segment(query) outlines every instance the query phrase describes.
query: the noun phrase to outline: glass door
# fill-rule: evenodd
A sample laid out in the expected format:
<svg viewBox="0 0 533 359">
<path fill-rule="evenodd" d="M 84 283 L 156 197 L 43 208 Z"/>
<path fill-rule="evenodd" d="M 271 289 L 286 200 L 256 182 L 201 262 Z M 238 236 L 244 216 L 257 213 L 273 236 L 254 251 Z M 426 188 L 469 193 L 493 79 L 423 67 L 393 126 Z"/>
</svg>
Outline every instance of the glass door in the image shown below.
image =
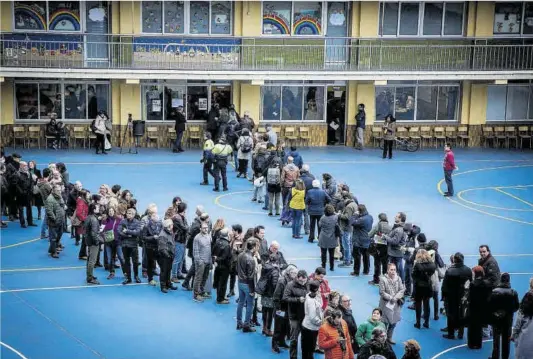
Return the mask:
<svg viewBox="0 0 533 359">
<path fill-rule="evenodd" d="M 342 66 L 346 65 L 348 53 L 348 39 L 346 39 L 348 29 L 349 9 L 349 2 L 329 2 L 327 10 L 327 21 L 326 44 L 326 65 L 330 67 Z"/>
</svg>

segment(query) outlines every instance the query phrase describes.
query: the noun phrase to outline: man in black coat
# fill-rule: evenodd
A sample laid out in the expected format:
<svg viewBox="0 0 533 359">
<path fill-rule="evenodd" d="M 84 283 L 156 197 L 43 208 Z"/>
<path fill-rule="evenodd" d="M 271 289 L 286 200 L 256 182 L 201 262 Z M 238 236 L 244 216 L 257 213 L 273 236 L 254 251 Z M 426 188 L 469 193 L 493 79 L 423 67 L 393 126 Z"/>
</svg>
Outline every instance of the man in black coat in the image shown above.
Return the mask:
<svg viewBox="0 0 533 359">
<path fill-rule="evenodd" d="M 508 359 L 509 357 L 511 331 L 514 313 L 519 309 L 520 304 L 517 292 L 511 288 L 510 281 L 510 275 L 507 273 L 502 273 L 499 285 L 493 290 L 488 303 L 490 317 L 490 321 L 493 327 L 493 344 L 492 359 L 500 359 L 500 347 L 501 349 L 501 359 Z"/>
<path fill-rule="evenodd" d="M 32 201 L 34 180 L 28 170 L 28 166 L 26 162 L 21 161 L 19 170 L 16 176 L 16 196 L 18 209 L 18 213 L 20 222 L 22 228 L 27 228 L 27 226 L 24 217 L 24 207 L 26 210 L 27 225 L 31 226 L 38 226 L 33 223 L 32 210 L 31 205 Z"/>
<path fill-rule="evenodd" d="M 217 304 L 229 304 L 230 302 L 225 297 L 230 270 L 232 255 L 229 239 L 229 231 L 227 227 L 220 230 L 219 237 L 215 245 L 212 255 L 216 264 L 215 275 L 218 279 L 217 284 Z"/>
<path fill-rule="evenodd" d="M 280 353 L 280 347 L 289 348 L 285 341 L 288 334 L 288 303 L 283 300 L 283 295 L 287 284 L 295 279 L 297 274 L 297 268 L 293 265 L 289 265 L 286 270 L 283 271 L 276 285 L 273 298 L 275 310 L 274 325 L 274 331 L 272 339 L 272 350 L 277 353 Z"/>
<path fill-rule="evenodd" d="M 175 153 L 184 152 L 182 145 L 182 141 L 183 135 L 185 131 L 186 125 L 186 120 L 185 115 L 183 110 L 183 106 L 178 106 L 177 110 L 173 111 L 175 118 L 175 124 L 176 138 L 173 151 Z"/>
<path fill-rule="evenodd" d="M 8 187 L 8 194 L 5 199 L 8 210 L 9 217 L 10 221 L 14 221 L 18 216 L 18 209 L 16 201 L 16 189 L 17 175 L 19 170 L 21 155 L 15 153 L 10 156 L 5 157 L 6 173 L 5 173 L 7 181 Z"/>
<path fill-rule="evenodd" d="M 481 245 L 479 248 L 480 258 L 478 261 L 478 265 L 482 266 L 485 274 L 484 278 L 489 287 L 493 289 L 499 284 L 500 278 L 500 271 L 498 263 L 495 258 L 491 254 L 490 249 L 488 245 Z"/>
<path fill-rule="evenodd" d="M 346 295 L 341 295 L 339 303 L 339 308 L 342 313 L 342 319 L 347 323 L 349 332 L 350 334 L 352 349 L 356 354 L 359 348 L 356 340 L 357 325 L 355 319 L 352 314 L 351 301 L 350 297 Z"/>
<path fill-rule="evenodd" d="M 464 264 L 464 256 L 458 252 L 453 257 L 454 264 L 446 271 L 442 285 L 442 298 L 447 304 L 446 310 L 447 312 L 447 329 L 448 333 L 443 335 L 444 338 L 451 339 L 455 339 L 455 330 L 458 330 L 458 335 L 459 339 L 463 338 L 464 331 L 463 314 L 463 310 L 466 303 L 463 299 L 465 294 L 465 283 L 472 280 L 472 270 Z"/>
<path fill-rule="evenodd" d="M 301 331 L 303 320 L 305 316 L 305 299 L 308 291 L 307 288 L 307 284 L 308 276 L 306 270 L 299 270 L 295 279 L 289 283 L 287 285 L 284 291 L 283 300 L 288 303 L 288 307 L 290 330 L 290 359 L 297 359 L 297 354 L 298 338 Z"/>
</svg>

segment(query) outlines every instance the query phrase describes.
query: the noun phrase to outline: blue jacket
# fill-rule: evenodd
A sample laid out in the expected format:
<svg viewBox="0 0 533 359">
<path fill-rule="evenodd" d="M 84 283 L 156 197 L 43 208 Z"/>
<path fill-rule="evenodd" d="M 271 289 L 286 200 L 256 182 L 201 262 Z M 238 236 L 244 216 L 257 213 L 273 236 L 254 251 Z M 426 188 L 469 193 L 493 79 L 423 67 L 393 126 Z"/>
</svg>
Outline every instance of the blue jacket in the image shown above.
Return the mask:
<svg viewBox="0 0 533 359">
<path fill-rule="evenodd" d="M 131 248 L 135 248 L 138 246 L 141 229 L 141 225 L 138 219 L 134 218 L 130 221 L 126 218 L 121 221 L 118 230 L 119 235 L 121 238 L 123 247 Z"/>
<path fill-rule="evenodd" d="M 316 179 L 315 176 L 308 172 L 304 171 L 300 171 L 300 179 L 304 182 L 305 186 L 306 192 L 312 189 L 313 188 L 312 183 L 312 181 Z"/>
<path fill-rule="evenodd" d="M 369 233 L 371 231 L 373 223 L 373 217 L 367 213 L 361 216 L 357 214 L 350 219 L 350 223 L 353 227 L 353 235 L 352 237 L 353 247 L 368 248 L 370 244 L 370 240 Z"/>
<path fill-rule="evenodd" d="M 324 214 L 324 210 L 325 206 L 331 199 L 324 190 L 317 188 L 313 188 L 306 192 L 306 196 L 305 200 L 309 216 L 310 215 L 322 216 Z"/>
<path fill-rule="evenodd" d="M 293 163 L 300 169 L 302 168 L 303 164 L 303 160 L 300 154 L 296 151 L 291 151 L 287 153 L 285 159 L 285 163 L 287 163 L 287 160 L 289 156 L 293 157 Z"/>
</svg>

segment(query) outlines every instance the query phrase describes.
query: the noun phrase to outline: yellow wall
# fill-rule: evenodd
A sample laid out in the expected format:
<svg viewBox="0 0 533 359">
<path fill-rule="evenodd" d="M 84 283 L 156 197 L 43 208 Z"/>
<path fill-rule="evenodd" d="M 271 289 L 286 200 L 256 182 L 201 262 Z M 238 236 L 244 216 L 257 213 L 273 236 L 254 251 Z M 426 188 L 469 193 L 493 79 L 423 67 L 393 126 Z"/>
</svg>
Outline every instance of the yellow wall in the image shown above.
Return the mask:
<svg viewBox="0 0 533 359">
<path fill-rule="evenodd" d="M 373 82 L 369 83 L 360 83 L 357 85 L 356 108 L 359 103 L 365 104 L 366 120 L 366 124 L 370 125 L 374 123 L 375 115 L 375 86 Z"/>
<path fill-rule="evenodd" d="M 347 109 L 346 117 L 346 125 L 355 125 L 355 116 L 357 113 L 357 81 L 348 81 L 348 89 L 346 99 L 346 103 L 345 105 Z"/>
<path fill-rule="evenodd" d="M 8 1 L 0 1 L 0 31 L 4 31 L 9 32 L 13 30 L 12 17 L 12 2 Z"/>
<path fill-rule="evenodd" d="M 475 28 L 475 37 L 493 37 L 493 23 L 495 7 L 494 2 L 489 2 L 477 1 L 476 21 Z"/>
<path fill-rule="evenodd" d="M 467 23 L 466 36 L 469 37 L 474 37 L 475 35 L 476 23 L 477 5 L 476 1 L 470 1 L 472 2 L 468 2 L 467 17 Z"/>
<path fill-rule="evenodd" d="M 141 5 L 140 1 L 120 1 L 119 4 L 120 8 L 118 29 L 120 34 L 134 34 L 141 33 Z M 117 13 L 113 13 L 113 15 L 117 16 Z"/>
<path fill-rule="evenodd" d="M 112 80 L 111 84 L 112 112 L 112 119 L 114 126 L 119 124 L 123 125 L 127 124 L 128 114 L 131 113 L 134 120 L 141 120 L 141 84 L 126 84 L 124 80 Z"/>
<path fill-rule="evenodd" d="M 355 1 L 351 3 L 352 8 L 351 15 L 351 30 L 349 36 L 357 38 L 358 37 L 360 37 L 360 13 L 361 9 L 360 7 L 361 3 L 359 2 L 355 2 Z"/>
<path fill-rule="evenodd" d="M 0 83 L 0 125 L 14 124 L 14 96 L 13 81 L 9 79 L 4 79 L 4 82 Z"/>
<path fill-rule="evenodd" d="M 256 125 L 259 125 L 260 120 L 260 116 L 261 86 L 255 86 L 248 83 L 242 83 L 240 87 L 241 89 L 241 98 L 240 115 L 242 116 L 246 110 L 250 112 L 250 116 L 254 121 Z"/>
<path fill-rule="evenodd" d="M 469 125 L 478 125 L 487 123 L 486 122 L 487 94 L 488 88 L 487 84 L 471 84 L 470 108 L 470 112 Z"/>
<path fill-rule="evenodd" d="M 378 37 L 379 16 L 379 2 L 375 1 L 364 1 L 360 3 L 360 24 L 359 28 L 360 32 L 360 37 L 366 38 Z"/>
<path fill-rule="evenodd" d="M 234 17 L 233 21 L 234 27 L 234 35 L 237 36 L 242 36 L 243 26 L 243 2 L 241 1 L 236 1 L 233 3 L 234 11 Z"/>
<path fill-rule="evenodd" d="M 462 87 L 461 109 L 460 118 L 460 123 L 463 124 L 469 124 L 470 120 L 470 112 L 471 96 L 472 86 L 471 81 L 464 81 Z"/>
<path fill-rule="evenodd" d="M 261 36 L 262 32 L 262 25 L 261 2 L 259 1 L 242 1 L 242 36 Z"/>
<path fill-rule="evenodd" d="M 235 106 L 236 111 L 242 116 L 243 114 L 243 110 L 241 107 L 241 82 L 236 80 L 232 82 L 232 102 Z"/>
</svg>

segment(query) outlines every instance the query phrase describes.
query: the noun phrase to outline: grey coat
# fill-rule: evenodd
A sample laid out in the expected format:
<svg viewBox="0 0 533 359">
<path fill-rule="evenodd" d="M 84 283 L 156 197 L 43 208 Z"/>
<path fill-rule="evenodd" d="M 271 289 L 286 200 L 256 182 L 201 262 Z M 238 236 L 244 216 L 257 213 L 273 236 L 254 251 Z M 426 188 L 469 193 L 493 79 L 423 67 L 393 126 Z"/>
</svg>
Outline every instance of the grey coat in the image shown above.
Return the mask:
<svg viewBox="0 0 533 359">
<path fill-rule="evenodd" d="M 338 221 L 338 216 L 334 214 L 330 216 L 323 215 L 319 221 L 320 233 L 318 240 L 319 240 L 318 244 L 320 248 L 337 248 L 337 239 L 335 233 L 335 226 Z"/>
<path fill-rule="evenodd" d="M 533 352 L 533 318 L 528 318 L 523 316 L 521 312 L 518 313 L 513 331 L 512 338 L 514 339 L 516 347 L 515 352 L 515 359 L 530 359 Z"/>
<path fill-rule="evenodd" d="M 353 230 L 353 226 L 349 223 L 350 218 L 354 215 L 357 210 L 357 206 L 355 202 L 351 199 L 345 201 L 345 205 L 343 210 L 339 217 L 339 224 L 342 231 L 351 231 Z"/>
<path fill-rule="evenodd" d="M 405 290 L 405 286 L 398 274 L 393 281 L 387 274 L 380 276 L 379 289 L 380 298 L 379 307 L 383 311 L 382 321 L 387 324 L 393 324 L 398 323 L 401 319 L 401 306 L 397 304 L 397 299 L 403 299 Z M 386 306 L 387 302 L 394 302 L 394 308 L 391 310 Z"/>
</svg>

